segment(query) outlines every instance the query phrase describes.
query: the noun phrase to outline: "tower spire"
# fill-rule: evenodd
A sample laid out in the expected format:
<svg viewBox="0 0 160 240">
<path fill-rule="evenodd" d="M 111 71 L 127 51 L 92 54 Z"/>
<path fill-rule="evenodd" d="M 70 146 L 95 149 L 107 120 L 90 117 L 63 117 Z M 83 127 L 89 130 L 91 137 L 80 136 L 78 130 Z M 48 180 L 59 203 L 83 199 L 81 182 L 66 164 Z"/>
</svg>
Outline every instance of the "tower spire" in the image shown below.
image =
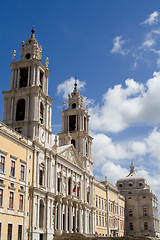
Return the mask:
<svg viewBox="0 0 160 240">
<path fill-rule="evenodd" d="M 34 34 L 35 33 L 34 26 L 34 20 L 33 23 L 31 33 Z"/>
<path fill-rule="evenodd" d="M 77 77 L 75 77 L 75 80 L 74 87 L 75 85 L 74 90 L 77 90 Z"/>
</svg>

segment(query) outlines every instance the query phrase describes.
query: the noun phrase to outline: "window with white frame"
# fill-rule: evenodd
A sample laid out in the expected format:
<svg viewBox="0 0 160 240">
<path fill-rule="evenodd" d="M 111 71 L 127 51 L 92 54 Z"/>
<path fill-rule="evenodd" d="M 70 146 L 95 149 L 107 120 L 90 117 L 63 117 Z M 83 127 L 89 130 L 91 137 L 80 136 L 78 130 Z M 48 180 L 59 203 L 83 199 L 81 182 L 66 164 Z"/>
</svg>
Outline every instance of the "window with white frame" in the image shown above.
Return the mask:
<svg viewBox="0 0 160 240">
<path fill-rule="evenodd" d="M 5 169 L 5 157 L 1 155 L 0 156 L 0 173 L 4 173 Z"/>
<path fill-rule="evenodd" d="M 99 215 L 99 226 L 101 226 L 101 215 Z"/>
<path fill-rule="evenodd" d="M 10 190 L 9 195 L 9 208 L 12 209 L 13 209 L 14 203 L 14 192 L 11 192 Z"/>
<path fill-rule="evenodd" d="M 18 225 L 18 240 L 22 240 L 22 225 Z"/>
<path fill-rule="evenodd" d="M 10 175 L 11 177 L 15 177 L 15 173 L 16 163 L 14 160 L 11 160 L 11 168 Z"/>
<path fill-rule="evenodd" d="M 19 210 L 22 211 L 23 211 L 23 201 L 24 197 L 23 194 L 20 194 L 19 199 Z"/>
<path fill-rule="evenodd" d="M 7 240 L 12 240 L 12 224 L 8 224 L 8 231 L 7 236 Z"/>
<path fill-rule="evenodd" d="M 24 182 L 25 178 L 25 167 L 22 163 L 21 165 L 20 174 L 20 180 L 23 180 Z"/>
<path fill-rule="evenodd" d="M 99 209 L 101 209 L 101 198 L 99 196 Z"/>
<path fill-rule="evenodd" d="M 98 214 L 96 214 L 96 226 L 98 226 Z"/>
<path fill-rule="evenodd" d="M 3 205 L 3 189 L 0 189 L 0 207 L 4 206 Z"/>
<path fill-rule="evenodd" d="M 98 207 L 98 196 L 96 194 L 96 207 Z"/>
<path fill-rule="evenodd" d="M 104 216 L 102 216 L 102 227 L 104 227 Z"/>
</svg>

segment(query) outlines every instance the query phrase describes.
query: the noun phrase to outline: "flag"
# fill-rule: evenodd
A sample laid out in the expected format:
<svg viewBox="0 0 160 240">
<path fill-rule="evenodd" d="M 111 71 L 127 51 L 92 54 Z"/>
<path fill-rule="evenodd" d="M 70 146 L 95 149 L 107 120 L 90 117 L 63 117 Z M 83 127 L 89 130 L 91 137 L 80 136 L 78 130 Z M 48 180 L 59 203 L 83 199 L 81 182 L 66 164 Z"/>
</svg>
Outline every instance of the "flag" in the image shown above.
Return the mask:
<svg viewBox="0 0 160 240">
<path fill-rule="evenodd" d="M 73 192 L 76 192 L 77 191 L 76 186 L 76 184 L 73 189 Z"/>
</svg>

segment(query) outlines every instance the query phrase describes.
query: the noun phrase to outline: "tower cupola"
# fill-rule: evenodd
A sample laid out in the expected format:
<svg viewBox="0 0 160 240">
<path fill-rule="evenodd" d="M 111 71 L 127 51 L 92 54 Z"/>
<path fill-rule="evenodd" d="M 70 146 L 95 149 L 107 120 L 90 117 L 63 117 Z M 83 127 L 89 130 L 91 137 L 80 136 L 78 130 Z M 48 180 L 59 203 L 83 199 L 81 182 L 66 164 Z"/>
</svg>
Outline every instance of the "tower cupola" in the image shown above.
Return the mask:
<svg viewBox="0 0 160 240">
<path fill-rule="evenodd" d="M 41 60 L 42 56 L 42 46 L 39 46 L 37 41 L 35 37 L 34 24 L 31 31 L 31 34 L 29 40 L 25 41 L 26 42 L 22 41 L 21 46 L 21 60 L 23 61 L 31 59 L 36 59 Z"/>
</svg>

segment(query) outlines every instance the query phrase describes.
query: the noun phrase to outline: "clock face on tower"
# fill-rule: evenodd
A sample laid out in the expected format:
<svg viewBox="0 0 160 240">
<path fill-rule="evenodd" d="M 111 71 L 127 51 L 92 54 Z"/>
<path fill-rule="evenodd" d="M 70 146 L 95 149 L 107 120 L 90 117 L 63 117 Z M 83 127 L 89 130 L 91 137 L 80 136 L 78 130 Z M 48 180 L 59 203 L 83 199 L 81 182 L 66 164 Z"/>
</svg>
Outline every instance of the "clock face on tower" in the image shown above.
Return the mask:
<svg viewBox="0 0 160 240">
<path fill-rule="evenodd" d="M 40 132 L 40 139 L 43 144 L 45 141 L 45 133 L 44 129 L 41 129 Z"/>
</svg>

